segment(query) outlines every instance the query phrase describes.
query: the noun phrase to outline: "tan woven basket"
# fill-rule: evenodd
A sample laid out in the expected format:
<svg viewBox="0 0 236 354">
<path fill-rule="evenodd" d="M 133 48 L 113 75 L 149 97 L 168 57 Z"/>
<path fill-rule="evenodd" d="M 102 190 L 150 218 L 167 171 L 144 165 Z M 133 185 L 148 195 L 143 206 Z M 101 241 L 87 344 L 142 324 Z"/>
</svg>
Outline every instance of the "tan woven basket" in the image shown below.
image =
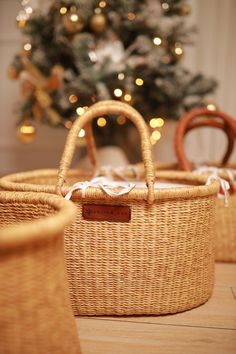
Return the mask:
<svg viewBox="0 0 236 354">
<path fill-rule="evenodd" d="M 80 130 L 96 117 L 112 114 L 124 115 L 134 123 L 140 134 L 147 189 L 134 189 L 128 194 L 113 198 L 108 196 L 99 188 L 87 188 L 83 198 L 79 190 L 74 192 L 72 198 L 78 209 L 76 222 L 66 230 L 66 257 L 72 304 L 75 314 L 86 315 L 133 315 L 174 313 L 190 309 L 203 303 L 210 297 L 213 285 L 214 264 L 213 243 L 213 227 L 215 212 L 215 196 L 219 187 L 217 182 L 206 187 L 206 178 L 182 172 L 160 174 L 160 179 L 175 182 L 189 183 L 190 187 L 170 188 L 164 190 L 154 189 L 154 172 L 148 131 L 143 119 L 137 111 L 125 104 L 112 101 L 94 104 L 82 117 L 76 121 L 70 131 L 61 161 L 57 187 L 57 194 L 63 194 L 62 189 L 74 152 L 76 138 Z M 102 221 L 88 220 L 88 212 L 102 215 Z M 129 221 L 114 221 L 118 214 L 131 214 Z"/>
<path fill-rule="evenodd" d="M 78 209 L 76 221 L 72 226 L 66 228 L 65 239 L 65 249 L 70 295 L 75 315 L 136 315 L 173 313 L 190 309 L 203 303 L 211 296 L 214 274 L 213 241 L 213 230 L 215 198 L 218 188 L 218 183 L 205 186 L 206 178 L 183 172 L 162 172 L 157 174 L 159 180 L 172 182 L 187 183 L 191 187 L 173 188 L 162 190 L 153 190 L 154 174 L 147 128 L 141 116 L 129 106 L 118 102 L 109 101 L 95 104 L 74 125 L 69 134 L 62 160 L 57 192 L 65 195 L 70 189 L 70 185 L 78 180 L 89 180 L 93 175 L 76 171 L 68 170 L 75 147 L 75 140 L 80 129 L 86 125 L 86 133 L 89 137 L 90 122 L 95 117 L 107 114 L 124 114 L 138 127 L 142 140 L 142 150 L 145 169 L 145 176 L 148 183 L 148 191 L 144 189 L 134 189 L 127 195 L 113 199 L 97 188 L 88 188 L 83 199 L 79 191 L 74 193 L 72 198 Z M 5 189 L 55 192 L 54 182 L 57 171 L 40 170 L 7 176 L 0 181 L 0 186 Z M 93 205 L 124 206 L 132 213 L 130 222 L 98 221 L 89 221 L 83 218 L 82 214 L 85 204 Z M 91 160 L 96 167 L 96 160 L 92 152 L 95 144 L 89 145 Z M 65 178 L 67 183 L 63 185 Z"/>
<path fill-rule="evenodd" d="M 231 185 L 231 194 L 228 207 L 224 207 L 224 201 L 217 199 L 217 212 L 215 232 L 216 234 L 216 261 L 227 262 L 236 262 L 236 192 L 236 164 L 231 163 L 227 164 L 227 162 L 233 149 L 236 135 L 235 120 L 231 117 L 224 113 L 219 111 L 209 111 L 205 109 L 199 109 L 188 113 L 179 121 L 176 131 L 175 138 L 175 145 L 176 153 L 179 163 L 179 167 L 184 170 L 191 170 L 192 166 L 188 160 L 184 150 L 184 137 L 189 130 L 202 126 L 215 126 L 226 131 L 228 138 L 228 148 L 221 164 L 208 164 L 220 167 L 234 169 L 235 182 L 230 181 Z M 228 180 L 228 175 L 225 173 L 220 173 L 221 177 Z M 216 120 L 213 120 L 217 118 L 223 119 L 223 123 Z M 208 116 L 212 117 L 210 120 L 205 118 Z"/>
<path fill-rule="evenodd" d="M 64 228 L 71 223 L 75 215 L 75 209 L 73 205 L 56 196 L 47 194 L 0 192 L 0 352 L 6 354 L 35 354 L 44 353 L 57 354 L 80 353 L 79 344 L 74 319 L 69 301 L 68 288 L 65 270 L 65 264 L 63 252 L 63 236 Z"/>
</svg>

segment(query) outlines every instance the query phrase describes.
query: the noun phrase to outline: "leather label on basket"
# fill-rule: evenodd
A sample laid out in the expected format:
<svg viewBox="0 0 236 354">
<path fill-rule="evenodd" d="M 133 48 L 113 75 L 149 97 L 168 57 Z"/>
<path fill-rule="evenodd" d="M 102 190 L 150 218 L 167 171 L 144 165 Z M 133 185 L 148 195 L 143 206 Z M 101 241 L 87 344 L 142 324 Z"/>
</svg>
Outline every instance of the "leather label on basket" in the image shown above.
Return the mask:
<svg viewBox="0 0 236 354">
<path fill-rule="evenodd" d="M 102 221 L 121 222 L 129 222 L 131 218 L 131 208 L 128 206 L 108 205 L 88 204 L 84 204 L 82 210 L 82 215 L 84 219 L 94 221 Z"/>
</svg>

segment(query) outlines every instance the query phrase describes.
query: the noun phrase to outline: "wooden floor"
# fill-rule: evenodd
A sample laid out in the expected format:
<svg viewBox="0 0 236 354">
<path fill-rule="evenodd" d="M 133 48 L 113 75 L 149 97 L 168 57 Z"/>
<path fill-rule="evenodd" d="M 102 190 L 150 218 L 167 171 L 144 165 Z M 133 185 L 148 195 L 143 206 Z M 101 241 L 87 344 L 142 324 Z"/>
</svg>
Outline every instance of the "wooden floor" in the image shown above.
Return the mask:
<svg viewBox="0 0 236 354">
<path fill-rule="evenodd" d="M 82 354 L 236 354 L 236 264 L 216 264 L 216 275 L 214 292 L 212 298 L 205 304 L 195 309 L 180 314 L 163 316 L 129 317 L 76 317 L 80 339 Z"/>
</svg>

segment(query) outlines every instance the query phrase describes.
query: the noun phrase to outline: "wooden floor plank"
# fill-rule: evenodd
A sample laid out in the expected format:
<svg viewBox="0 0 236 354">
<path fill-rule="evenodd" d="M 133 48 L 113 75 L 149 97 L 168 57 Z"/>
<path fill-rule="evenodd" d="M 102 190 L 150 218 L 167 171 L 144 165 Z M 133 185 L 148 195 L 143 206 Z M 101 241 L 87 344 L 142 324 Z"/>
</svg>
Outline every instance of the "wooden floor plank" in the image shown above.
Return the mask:
<svg viewBox="0 0 236 354">
<path fill-rule="evenodd" d="M 213 294 L 210 300 L 206 303 L 194 309 L 180 313 L 172 315 L 158 316 L 138 316 L 116 317 L 99 317 L 96 319 L 111 319 L 115 321 L 135 322 L 138 323 L 167 324 L 187 326 L 224 329 L 236 329 L 236 317 L 235 298 L 231 288 L 227 288 L 219 287 L 215 287 Z"/>
<path fill-rule="evenodd" d="M 82 354 L 166 354 L 235 354 L 236 342 L 236 330 L 225 330 L 196 328 L 165 325 L 151 324 L 147 323 L 145 324 L 125 322 L 100 320 L 95 319 L 77 318 L 82 351 Z"/>
<path fill-rule="evenodd" d="M 215 285 L 217 286 L 221 286 L 236 287 L 236 263 L 216 263 L 215 266 Z"/>
<path fill-rule="evenodd" d="M 216 266 L 215 286 L 212 298 L 205 304 L 195 309 L 174 315 L 161 316 L 117 317 L 77 317 L 76 320 L 80 337 L 82 350 L 82 354 L 183 354 L 236 354 L 236 264 L 228 264 L 218 263 Z"/>
</svg>

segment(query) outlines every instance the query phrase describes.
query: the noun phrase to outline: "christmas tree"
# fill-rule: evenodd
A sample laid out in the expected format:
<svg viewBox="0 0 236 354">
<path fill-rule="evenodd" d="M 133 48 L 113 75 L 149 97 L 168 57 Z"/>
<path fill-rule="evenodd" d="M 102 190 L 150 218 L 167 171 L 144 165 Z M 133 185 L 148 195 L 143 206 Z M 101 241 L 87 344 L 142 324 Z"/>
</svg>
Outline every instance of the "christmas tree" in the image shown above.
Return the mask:
<svg viewBox="0 0 236 354">
<path fill-rule="evenodd" d="M 76 117 L 81 114 L 95 101 L 107 99 L 116 99 L 129 103 L 139 110 L 153 130 L 151 137 L 153 145 L 160 137 L 159 129 L 164 123 L 163 119 L 177 119 L 186 111 L 205 104 L 205 97 L 215 89 L 216 81 L 206 78 L 201 74 L 192 74 L 183 65 L 184 46 L 191 43 L 191 38 L 195 28 L 186 28 L 185 19 L 191 9 L 186 0 L 70 0 L 48 1 L 39 7 L 31 0 L 22 0 L 22 9 L 17 16 L 17 24 L 23 35 L 24 39 L 21 52 L 14 59 L 9 69 L 9 78 L 16 79 L 20 77 L 23 99 L 20 109 L 19 131 L 21 135 L 32 136 L 34 132 L 33 120 L 55 126 L 69 128 Z M 98 143 L 126 145 L 130 124 L 122 117 L 112 117 L 109 121 L 104 117 L 99 117 L 93 126 Z M 130 155 L 131 160 L 136 159 Z M 81 137 L 85 134 L 82 130 Z"/>
</svg>

